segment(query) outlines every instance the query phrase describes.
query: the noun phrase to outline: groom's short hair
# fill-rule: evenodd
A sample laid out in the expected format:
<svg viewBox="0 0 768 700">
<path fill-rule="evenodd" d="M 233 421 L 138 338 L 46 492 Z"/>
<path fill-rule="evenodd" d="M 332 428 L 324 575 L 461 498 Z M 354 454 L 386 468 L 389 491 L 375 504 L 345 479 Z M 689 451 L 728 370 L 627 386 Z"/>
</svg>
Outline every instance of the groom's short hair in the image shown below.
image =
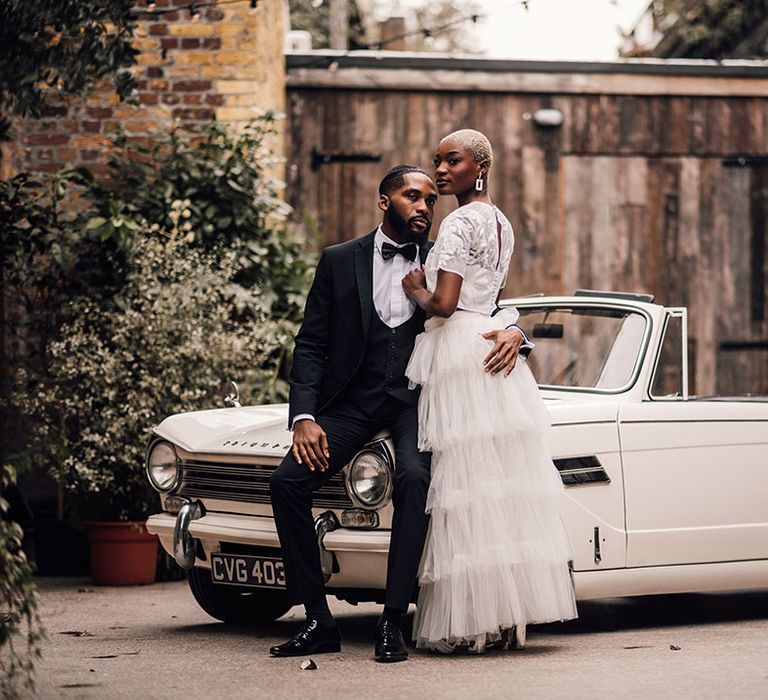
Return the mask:
<svg viewBox="0 0 768 700">
<path fill-rule="evenodd" d="M 416 165 L 406 164 L 398 164 L 391 168 L 383 177 L 379 185 L 379 195 L 386 195 L 398 188 L 403 186 L 404 182 L 404 176 L 409 173 L 416 172 L 423 174 L 431 178 L 431 176 L 422 168 Z"/>
</svg>

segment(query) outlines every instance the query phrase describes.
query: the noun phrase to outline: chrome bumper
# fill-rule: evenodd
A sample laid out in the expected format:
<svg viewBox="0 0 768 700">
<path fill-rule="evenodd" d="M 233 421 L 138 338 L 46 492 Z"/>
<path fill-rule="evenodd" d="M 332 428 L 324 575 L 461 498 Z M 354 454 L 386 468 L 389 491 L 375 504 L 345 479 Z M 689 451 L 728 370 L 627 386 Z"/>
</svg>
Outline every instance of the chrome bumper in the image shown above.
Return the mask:
<svg viewBox="0 0 768 700">
<path fill-rule="evenodd" d="M 222 543 L 233 543 L 277 549 L 281 548 L 273 518 L 210 512 L 203 514 L 192 509 L 185 511 L 183 506 L 178 515 L 162 513 L 151 516 L 147 521 L 147 531 L 158 536 L 163 546 L 182 567 L 209 566 L 208 557 L 204 560 L 195 557 L 199 547 L 205 554 L 220 551 Z M 324 577 L 331 586 L 383 588 L 386 576 L 386 563 L 391 533 L 387 530 L 359 530 L 340 527 L 332 510 L 315 515 L 315 527 Z"/>
</svg>

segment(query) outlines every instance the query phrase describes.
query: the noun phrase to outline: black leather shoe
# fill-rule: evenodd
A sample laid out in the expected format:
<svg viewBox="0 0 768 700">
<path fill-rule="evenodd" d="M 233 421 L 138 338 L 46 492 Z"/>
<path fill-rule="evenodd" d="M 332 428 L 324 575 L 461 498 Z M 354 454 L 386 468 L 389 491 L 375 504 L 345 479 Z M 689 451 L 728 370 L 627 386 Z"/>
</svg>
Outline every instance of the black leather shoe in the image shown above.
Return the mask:
<svg viewBox="0 0 768 700">
<path fill-rule="evenodd" d="M 394 622 L 390 620 L 382 620 L 377 626 L 375 634 L 375 644 L 374 657 L 377 662 L 396 662 L 408 660 L 408 652 L 404 640 L 401 628 Z"/>
<path fill-rule="evenodd" d="M 270 655 L 280 657 L 290 657 L 324 653 L 335 653 L 341 651 L 340 634 L 337 626 L 329 627 L 320 624 L 314 619 L 306 621 L 294 637 L 282 644 L 271 647 L 269 651 Z"/>
</svg>

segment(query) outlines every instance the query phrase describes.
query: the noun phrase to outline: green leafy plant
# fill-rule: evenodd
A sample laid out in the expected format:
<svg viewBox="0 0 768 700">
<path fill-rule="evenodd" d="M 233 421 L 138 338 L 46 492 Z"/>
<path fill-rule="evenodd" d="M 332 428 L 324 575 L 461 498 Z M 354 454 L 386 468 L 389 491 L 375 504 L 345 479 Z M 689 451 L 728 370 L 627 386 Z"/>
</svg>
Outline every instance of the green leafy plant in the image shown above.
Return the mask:
<svg viewBox="0 0 768 700">
<path fill-rule="evenodd" d="M 47 374 L 19 404 L 19 409 L 28 415 L 35 430 L 30 448 L 40 454 L 69 496 L 70 511 L 79 519 L 142 519 L 156 507 L 156 495 L 149 486 L 143 469 L 144 449 L 149 428 L 168 414 L 216 406 L 223 378 L 241 377 L 245 399 L 258 400 L 280 354 L 275 352 L 285 341 L 278 323 L 268 320 L 264 300 L 257 287 L 247 291 L 231 282 L 241 267 L 234 253 L 220 250 L 205 251 L 192 247 L 176 231 L 169 237 L 154 235 L 135 239 L 129 250 L 131 266 L 125 285 L 107 310 L 85 296 L 70 303 L 68 322 L 61 329 L 60 338 L 49 345 L 50 362 Z M 238 318 L 236 306 L 248 306 L 249 318 Z"/>
<path fill-rule="evenodd" d="M 8 460 L 17 466 L 35 465 L 48 471 L 69 494 L 75 520 L 98 511 L 122 518 L 143 517 L 155 504 L 141 470 L 144 440 L 148 428 L 168 414 L 218 405 L 220 381 L 230 377 L 243 384 L 244 402 L 274 402 L 285 398 L 287 365 L 312 267 L 313 254 L 289 234 L 284 221 L 289 211 L 280 198 L 278 184 L 269 174 L 276 161 L 267 145 L 275 130 L 276 116 L 266 113 L 237 134 L 214 122 L 194 131 L 179 127 L 150 145 L 136 145 L 120 138 L 115 144 L 111 178 L 103 183 L 83 168 L 49 177 L 25 174 L 0 185 L 3 298 L 15 300 L 1 315 L 0 331 L 9 342 L 1 411 L 5 430 L 19 437 Z"/>
<path fill-rule="evenodd" d="M 40 642 L 44 639 L 45 633 L 37 609 L 37 598 L 31 567 L 22 549 L 23 533 L 19 525 L 11 521 L 8 514 L 9 503 L 0 496 L 0 695 L 8 700 L 20 697 L 19 690 L 34 691 L 34 663 L 40 656 Z M 3 489 L 8 488 L 15 479 L 15 472 L 8 466 L 0 468 Z"/>
<path fill-rule="evenodd" d="M 133 0 L 105 0 L 95 3 L 87 0 L 5 0 L 0 5 L 0 40 L 3 50 L 0 54 L 0 136 L 7 134 L 10 114 L 39 116 L 59 104 L 62 98 L 87 94 L 96 79 L 112 79 L 117 94 L 122 100 L 130 99 L 135 89 L 135 80 L 128 69 L 133 65 L 138 52 L 131 44 L 136 25 Z"/>
<path fill-rule="evenodd" d="M 87 185 L 84 195 L 92 205 L 80 214 L 80 226 L 98 239 L 120 247 L 150 221 L 155 230 L 176 226 L 191 245 L 207 250 L 223 245 L 236 252 L 242 267 L 233 283 L 245 289 L 259 287 L 270 319 L 279 323 L 287 342 L 279 351 L 281 356 L 277 371 L 266 387 L 265 399 L 274 402 L 288 399 L 287 375 L 293 339 L 302 315 L 304 299 L 310 282 L 315 256 L 304 237 L 292 235 L 286 223 L 292 211 L 280 197 L 281 184 L 273 174 L 280 161 L 272 152 L 269 142 L 276 137 L 279 115 L 266 111 L 236 131 L 214 120 L 199 127 L 178 125 L 169 131 L 155 134 L 150 143 L 134 143 L 123 137 L 117 138 L 110 164 L 110 178 L 104 182 L 80 173 Z M 249 308 L 239 303 L 236 311 L 247 316 Z M 178 211 L 173 210 L 173 202 L 184 202 L 184 207 Z"/>
</svg>

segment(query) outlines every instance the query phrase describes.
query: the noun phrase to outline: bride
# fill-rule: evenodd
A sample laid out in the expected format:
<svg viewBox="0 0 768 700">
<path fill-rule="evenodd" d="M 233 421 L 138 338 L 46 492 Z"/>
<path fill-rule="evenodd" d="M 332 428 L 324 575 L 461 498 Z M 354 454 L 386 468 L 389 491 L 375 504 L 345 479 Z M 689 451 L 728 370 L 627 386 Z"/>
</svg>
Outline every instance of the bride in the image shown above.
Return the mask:
<svg viewBox="0 0 768 700">
<path fill-rule="evenodd" d="M 419 404 L 419 450 L 432 452 L 432 479 L 426 509 L 431 515 L 430 533 L 423 559 L 414 635 L 418 647 L 449 653 L 459 647 L 478 654 L 487 648 L 524 647 L 526 624 L 571 619 L 578 614 L 567 564 L 572 555 L 560 510 L 563 486 L 547 449 L 549 417 L 527 364 L 519 361 L 507 378 L 483 369 L 483 362 L 491 344 L 482 335 L 506 326 L 513 318 L 490 315 L 504 286 L 514 242 L 512 226 L 488 196 L 488 174 L 493 160 L 490 141 L 478 131 L 462 128 L 441 140 L 434 162 L 439 193 L 456 195 L 458 208 L 445 218 L 423 270 L 415 270 L 402 279 L 405 292 L 431 316 L 417 341 L 406 372 L 412 385 L 421 385 Z"/>
</svg>

